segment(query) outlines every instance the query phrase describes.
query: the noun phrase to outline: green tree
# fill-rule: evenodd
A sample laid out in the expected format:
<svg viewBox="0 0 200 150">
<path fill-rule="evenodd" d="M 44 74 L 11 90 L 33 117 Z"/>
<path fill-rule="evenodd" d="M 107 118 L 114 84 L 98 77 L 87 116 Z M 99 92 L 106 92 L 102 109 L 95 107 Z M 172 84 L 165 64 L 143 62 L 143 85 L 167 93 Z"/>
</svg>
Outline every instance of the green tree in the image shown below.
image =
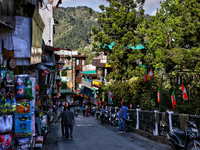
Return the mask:
<svg viewBox="0 0 200 150">
<path fill-rule="evenodd" d="M 170 72 L 178 70 L 183 70 L 187 69 L 192 70 L 200 70 L 200 66 L 199 57 L 200 55 L 199 50 L 200 31 L 199 33 L 200 25 L 200 19 L 199 15 L 200 11 L 200 5 L 197 0 L 167 0 L 161 3 L 161 9 L 158 9 L 156 15 L 151 17 L 150 21 L 145 20 L 143 23 L 138 26 L 137 32 L 143 36 L 147 36 L 148 40 L 147 46 L 148 48 L 148 53 L 151 59 L 153 60 L 152 63 L 156 68 L 162 68 L 166 70 L 166 72 Z"/>
<path fill-rule="evenodd" d="M 199 50 L 200 42 L 199 44 L 200 36 L 200 15 L 200 4 L 198 0 L 167 0 L 161 3 L 161 8 L 157 10 L 156 16 L 152 16 L 150 21 L 145 20 L 143 23 L 138 26 L 137 31 L 142 37 L 147 37 L 148 41 L 146 45 L 148 49 L 147 54 L 145 58 L 146 61 L 151 60 L 150 63 L 152 65 L 156 68 L 156 76 L 160 75 L 160 69 L 163 69 L 165 73 L 170 73 L 174 74 L 180 71 L 193 71 L 200 72 L 200 60 L 199 62 L 200 55 Z M 188 82 L 188 78 L 182 81 L 186 87 L 190 86 L 192 95 L 188 101 L 183 101 L 182 98 L 181 86 L 179 85 L 175 88 L 175 81 L 169 82 L 171 87 L 167 87 L 162 90 L 171 93 L 174 87 L 176 91 L 177 101 L 177 109 L 183 112 L 187 110 L 194 110 L 198 107 L 199 109 L 199 96 L 195 91 L 199 89 L 199 82 L 195 82 L 194 79 L 197 75 L 194 72 L 191 76 L 191 80 L 192 81 Z M 185 74 L 180 77 L 184 78 Z M 168 102 L 170 105 L 170 98 Z"/>
<path fill-rule="evenodd" d="M 93 36 L 94 41 L 93 46 L 93 51 L 102 51 L 109 55 L 108 62 L 114 69 L 109 75 L 109 78 L 119 81 L 124 81 L 128 78 L 130 78 L 136 75 L 140 75 L 141 68 L 135 64 L 136 59 L 142 59 L 143 55 L 141 51 L 137 50 L 132 50 L 129 45 L 135 46 L 140 43 L 143 43 L 143 39 L 136 31 L 137 26 L 141 23 L 144 18 L 144 12 L 143 8 L 144 0 L 109 0 L 109 8 L 102 5 L 98 7 L 104 12 L 98 14 L 98 21 L 100 28 L 97 28 L 93 26 L 91 30 L 90 36 Z M 109 45 L 113 42 L 115 42 L 114 47 L 111 49 L 107 46 L 104 47 L 105 44 Z M 136 8 L 138 8 L 138 12 L 140 13 L 140 17 L 137 16 Z"/>
</svg>

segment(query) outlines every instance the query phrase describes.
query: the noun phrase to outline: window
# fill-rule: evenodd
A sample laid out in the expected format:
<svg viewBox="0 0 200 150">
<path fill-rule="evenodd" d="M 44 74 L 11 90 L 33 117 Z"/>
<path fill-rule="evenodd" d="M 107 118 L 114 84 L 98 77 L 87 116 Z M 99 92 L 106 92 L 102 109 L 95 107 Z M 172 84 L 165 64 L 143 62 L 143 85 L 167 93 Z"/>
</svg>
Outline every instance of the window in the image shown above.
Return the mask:
<svg viewBox="0 0 200 150">
<path fill-rule="evenodd" d="M 83 58 L 82 62 L 82 65 L 85 65 L 85 60 Z"/>
<path fill-rule="evenodd" d="M 76 77 L 79 77 L 80 73 L 79 75 L 79 70 L 76 70 Z"/>
<path fill-rule="evenodd" d="M 76 59 L 76 65 L 80 65 L 80 60 L 78 59 Z"/>
</svg>

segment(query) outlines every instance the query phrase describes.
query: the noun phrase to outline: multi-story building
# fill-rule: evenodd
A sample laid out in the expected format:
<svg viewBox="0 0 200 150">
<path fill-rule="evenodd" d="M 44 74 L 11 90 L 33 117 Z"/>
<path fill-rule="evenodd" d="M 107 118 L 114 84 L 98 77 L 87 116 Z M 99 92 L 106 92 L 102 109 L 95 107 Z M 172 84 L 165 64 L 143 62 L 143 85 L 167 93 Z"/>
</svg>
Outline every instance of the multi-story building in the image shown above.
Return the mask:
<svg viewBox="0 0 200 150">
<path fill-rule="evenodd" d="M 81 72 L 84 65 L 85 67 L 86 63 L 86 59 L 88 56 L 78 53 L 78 51 L 72 51 L 69 49 L 65 49 L 55 48 L 56 51 L 54 52 L 58 55 L 60 55 L 60 59 L 59 62 L 61 62 L 64 64 L 63 69 L 64 69 L 61 73 L 61 78 L 62 86 L 59 91 L 61 94 L 66 95 L 67 102 L 68 101 L 70 101 L 72 95 L 75 94 L 79 93 L 79 91 L 81 84 Z"/>
</svg>

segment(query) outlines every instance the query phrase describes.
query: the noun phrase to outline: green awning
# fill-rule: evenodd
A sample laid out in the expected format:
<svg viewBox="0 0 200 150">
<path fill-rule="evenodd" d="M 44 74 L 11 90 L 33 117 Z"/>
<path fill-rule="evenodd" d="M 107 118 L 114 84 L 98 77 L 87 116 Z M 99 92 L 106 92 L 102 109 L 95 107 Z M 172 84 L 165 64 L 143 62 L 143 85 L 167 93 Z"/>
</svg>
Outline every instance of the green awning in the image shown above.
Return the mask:
<svg viewBox="0 0 200 150">
<path fill-rule="evenodd" d="M 86 71 L 80 73 L 87 74 L 96 74 L 96 70 L 90 70 L 92 71 Z"/>
<path fill-rule="evenodd" d="M 91 89 L 95 91 L 100 90 L 98 88 L 92 87 Z"/>
<path fill-rule="evenodd" d="M 59 89 L 59 92 L 62 94 L 71 94 L 72 93 L 71 89 Z"/>
<path fill-rule="evenodd" d="M 139 50 L 143 49 L 147 49 L 144 45 L 140 44 L 139 44 L 135 47 L 131 45 L 126 48 L 130 48 L 134 50 L 135 49 Z M 110 50 L 111 49 L 114 47 L 115 42 L 113 42 L 109 45 L 107 44 L 103 44 L 105 45 L 101 48 L 106 48 L 104 47 L 108 46 Z M 100 44 L 97 45 L 100 47 Z"/>
</svg>

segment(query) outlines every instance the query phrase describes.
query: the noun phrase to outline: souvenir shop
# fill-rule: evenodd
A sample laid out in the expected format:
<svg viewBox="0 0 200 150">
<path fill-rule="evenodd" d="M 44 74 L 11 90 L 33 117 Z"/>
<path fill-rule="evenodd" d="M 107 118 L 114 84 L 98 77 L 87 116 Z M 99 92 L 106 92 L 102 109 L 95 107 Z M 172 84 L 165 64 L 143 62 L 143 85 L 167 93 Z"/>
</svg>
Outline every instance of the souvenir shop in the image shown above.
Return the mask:
<svg viewBox="0 0 200 150">
<path fill-rule="evenodd" d="M 0 69 L 1 73 L 0 77 L 1 81 L 0 86 L 0 149 L 5 150 L 29 150 L 41 148 L 45 137 L 48 132 L 48 128 L 55 114 L 55 107 L 57 107 L 57 93 L 52 93 L 53 89 L 53 79 L 55 74 L 55 70 L 51 69 L 48 73 L 42 74 L 44 70 L 38 69 L 33 70 L 33 66 L 30 70 L 28 67 L 21 69 L 24 71 L 17 71 L 18 72 L 22 73 L 22 74 L 15 75 L 16 73 L 16 69 L 7 68 L 6 66 L 1 66 Z M 40 88 L 39 83 L 38 85 L 40 76 L 47 78 L 52 75 L 52 79 L 46 79 L 46 81 L 50 83 L 45 92 Z M 49 67 L 44 67 L 47 69 Z M 23 73 L 22 72 L 27 72 Z"/>
</svg>

